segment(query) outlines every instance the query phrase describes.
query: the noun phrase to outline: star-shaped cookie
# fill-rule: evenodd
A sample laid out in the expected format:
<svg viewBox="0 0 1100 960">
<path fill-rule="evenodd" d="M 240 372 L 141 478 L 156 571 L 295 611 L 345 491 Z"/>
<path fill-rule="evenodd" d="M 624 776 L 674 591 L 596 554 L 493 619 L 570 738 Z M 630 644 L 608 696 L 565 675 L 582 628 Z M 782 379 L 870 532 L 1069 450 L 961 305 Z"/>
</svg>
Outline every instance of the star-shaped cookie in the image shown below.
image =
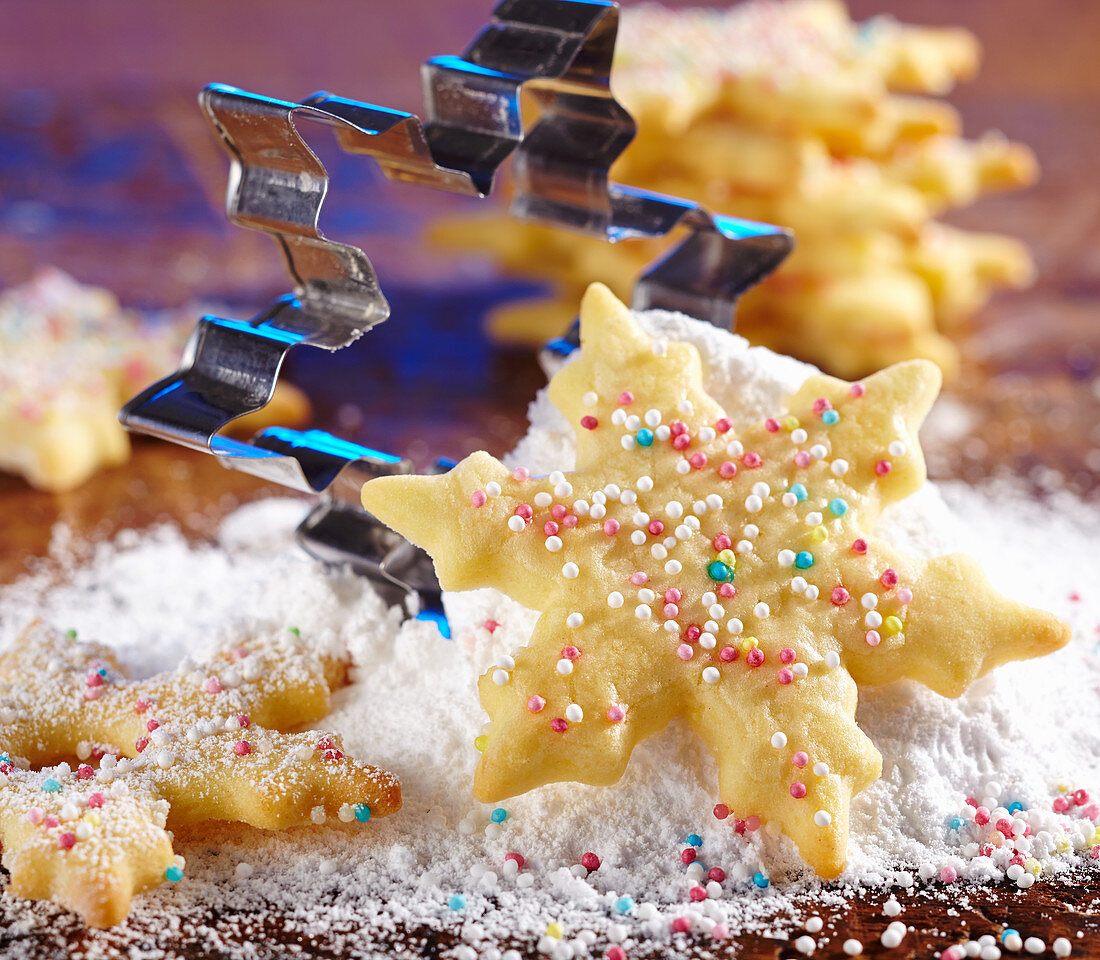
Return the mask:
<svg viewBox="0 0 1100 960">
<path fill-rule="evenodd" d="M 0 660 L 0 837 L 12 894 L 33 899 L 52 899 L 80 913 L 91 927 L 107 927 L 126 919 L 132 895 L 164 882 L 182 879 L 183 858 L 175 855 L 167 827 L 213 820 L 237 821 L 269 829 L 324 822 L 329 816 L 362 823 L 400 807 L 400 785 L 391 774 L 346 758 L 334 734 L 277 732 L 322 718 L 328 710 L 329 690 L 346 682 L 347 663 L 340 657 L 313 654 L 292 636 L 278 642 L 253 642 L 228 650 L 206 663 L 184 662 L 177 671 L 139 682 L 126 681 L 109 648 L 73 640 L 37 623 Z"/>
<path fill-rule="evenodd" d="M 610 785 L 621 777 L 634 745 L 682 715 L 711 749 L 718 763 L 720 800 L 737 816 L 777 824 L 822 877 L 835 876 L 845 863 L 850 798 L 880 775 L 881 756 L 854 720 L 859 686 L 910 677 L 947 696 L 958 696 L 976 677 L 1009 660 L 1038 656 L 1066 644 L 1069 628 L 1052 616 L 995 593 L 974 561 L 958 554 L 925 561 L 906 557 L 868 534 L 883 507 L 917 490 L 926 475 L 915 432 L 937 394 L 941 374 L 927 361 L 904 362 L 854 384 L 815 375 L 771 419 L 742 424 L 704 392 L 702 359 L 692 345 L 652 339 L 605 287 L 593 285 L 581 308 L 582 354 L 552 378 L 549 396 L 577 431 L 575 472 L 536 479 L 478 452 L 439 477 L 391 477 L 371 481 L 362 490 L 366 508 L 432 554 L 446 590 L 492 586 L 542 614 L 528 645 L 480 679 L 480 694 L 490 719 L 474 785 L 477 796 L 488 803 L 558 780 Z"/>
</svg>

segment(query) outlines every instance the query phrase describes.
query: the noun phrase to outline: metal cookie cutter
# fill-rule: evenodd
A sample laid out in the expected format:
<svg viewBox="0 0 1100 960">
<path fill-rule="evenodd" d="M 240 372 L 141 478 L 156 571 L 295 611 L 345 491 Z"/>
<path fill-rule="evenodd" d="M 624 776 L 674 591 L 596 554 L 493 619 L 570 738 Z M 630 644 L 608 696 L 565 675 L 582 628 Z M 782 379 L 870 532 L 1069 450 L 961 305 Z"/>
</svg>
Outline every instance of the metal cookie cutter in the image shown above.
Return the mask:
<svg viewBox="0 0 1100 960">
<path fill-rule="evenodd" d="M 295 288 L 247 322 L 207 316 L 199 320 L 178 370 L 127 402 L 119 416 L 126 428 L 212 453 L 226 465 L 321 497 L 297 532 L 304 549 L 325 562 L 348 563 L 377 582 L 391 598 L 439 605 L 439 590 L 429 558 L 371 517 L 358 505 L 361 484 L 374 476 L 411 472 L 411 462 L 313 430 L 266 429 L 246 443 L 220 433 L 230 421 L 263 407 L 271 398 L 283 359 L 299 343 L 336 351 L 388 316 L 389 308 L 370 262 L 360 249 L 325 238 L 317 226 L 329 175 L 298 130 L 306 119 L 332 126 L 341 148 L 373 157 L 388 178 L 481 197 L 489 195 L 497 168 L 511 156 L 514 215 L 604 236 L 608 241 L 663 236 L 684 227 L 688 235 L 636 281 L 634 307 L 678 310 L 720 325 L 730 325 L 737 296 L 776 268 L 794 244 L 788 230 L 711 213 L 694 203 L 610 182 L 607 171 L 637 132 L 633 119 L 610 93 L 609 77 L 618 23 L 618 5 L 606 0 L 502 0 L 489 23 L 462 55 L 433 58 L 422 68 L 427 118 L 319 92 L 301 102 L 276 100 L 223 85 L 210 85 L 200 94 L 200 105 L 231 159 L 226 211 L 233 223 L 272 235 L 285 257 Z M 521 89 L 537 104 L 538 119 L 526 129 L 520 107 Z"/>
</svg>

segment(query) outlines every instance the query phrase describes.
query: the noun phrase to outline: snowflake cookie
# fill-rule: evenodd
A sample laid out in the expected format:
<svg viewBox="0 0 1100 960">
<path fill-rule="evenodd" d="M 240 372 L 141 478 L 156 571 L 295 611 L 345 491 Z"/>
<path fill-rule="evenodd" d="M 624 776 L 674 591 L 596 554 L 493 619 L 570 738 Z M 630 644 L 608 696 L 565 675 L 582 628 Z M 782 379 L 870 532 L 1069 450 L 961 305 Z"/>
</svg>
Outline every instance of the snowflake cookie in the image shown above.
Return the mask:
<svg viewBox="0 0 1100 960">
<path fill-rule="evenodd" d="M 441 477 L 385 477 L 365 485 L 365 507 L 431 553 L 445 589 L 492 586 L 542 614 L 527 646 L 481 677 L 480 696 L 490 718 L 474 786 L 479 798 L 490 803 L 556 780 L 610 785 L 621 777 L 633 747 L 677 716 L 685 717 L 717 757 L 721 802 L 738 817 L 771 823 L 795 842 L 805 860 L 824 878 L 838 875 L 845 862 L 850 798 L 880 776 L 881 756 L 855 722 L 858 686 L 912 678 L 947 696 L 957 696 L 977 677 L 1005 661 L 1042 655 L 1068 642 L 1068 627 L 1051 615 L 996 594 L 972 559 L 957 555 L 915 561 L 867 534 L 883 507 L 919 489 L 926 474 L 915 432 L 936 396 L 941 374 L 927 361 L 906 361 L 854 384 L 823 376 L 811 377 L 774 418 L 742 424 L 704 392 L 702 360 L 693 345 L 652 339 L 604 286 L 592 285 L 581 306 L 583 351 L 550 381 L 550 398 L 577 430 L 576 471 L 537 479 L 478 452 Z"/>
<path fill-rule="evenodd" d="M 345 757 L 334 734 L 276 732 L 325 716 L 331 688 L 346 682 L 347 661 L 307 651 L 296 638 L 241 645 L 201 664 L 185 661 L 178 670 L 135 683 L 124 678 L 108 647 L 76 641 L 36 623 L 0 659 L 0 837 L 12 894 L 32 899 L 51 899 L 78 912 L 91 927 L 107 927 L 126 919 L 133 894 L 183 877 L 183 858 L 174 854 L 168 827 L 212 820 L 238 821 L 267 830 L 323 822 L 331 815 L 349 823 L 386 815 L 400 807 L 400 785 L 393 775 Z M 75 768 L 63 758 L 82 761 Z"/>
</svg>

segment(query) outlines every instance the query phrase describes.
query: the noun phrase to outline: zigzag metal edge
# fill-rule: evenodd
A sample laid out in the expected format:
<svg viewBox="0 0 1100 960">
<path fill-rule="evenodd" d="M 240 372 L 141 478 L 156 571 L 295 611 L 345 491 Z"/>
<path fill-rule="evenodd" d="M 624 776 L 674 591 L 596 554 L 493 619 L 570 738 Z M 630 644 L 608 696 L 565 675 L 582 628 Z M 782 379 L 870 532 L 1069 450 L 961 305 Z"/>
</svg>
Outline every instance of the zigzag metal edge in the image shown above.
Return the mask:
<svg viewBox="0 0 1100 960">
<path fill-rule="evenodd" d="M 131 399 L 119 414 L 126 428 L 213 453 L 224 464 L 323 498 L 298 532 L 305 548 L 325 561 L 350 561 L 368 574 L 406 591 L 432 589 L 431 567 L 414 559 L 357 505 L 359 485 L 371 476 L 411 470 L 409 462 L 315 431 L 268 429 L 246 444 L 219 434 L 228 422 L 267 405 L 288 349 L 302 343 L 331 350 L 344 347 L 390 314 L 373 268 L 361 249 L 325 238 L 317 223 L 328 185 L 328 173 L 297 129 L 300 119 L 331 125 L 343 150 L 373 156 L 387 178 L 475 196 L 487 196 L 500 165 L 511 156 L 515 182 L 512 213 L 604 236 L 609 241 L 664 236 L 683 226 L 689 235 L 643 274 L 635 287 L 634 306 L 680 310 L 721 325 L 730 321 L 737 296 L 776 268 L 794 243 L 788 230 L 714 214 L 693 203 L 608 182 L 608 169 L 635 135 L 634 121 L 610 93 L 609 78 L 618 20 L 618 7 L 607 0 L 502 0 L 489 23 L 461 57 L 436 57 L 423 67 L 428 122 L 413 115 L 320 92 L 300 103 L 269 98 L 223 85 L 209 85 L 200 94 L 200 105 L 231 159 L 226 211 L 233 223 L 272 235 L 282 251 L 296 288 L 248 322 L 206 316 L 199 321 L 178 370 Z M 541 113 L 525 132 L 519 102 L 524 90 L 534 97 Z"/>
</svg>

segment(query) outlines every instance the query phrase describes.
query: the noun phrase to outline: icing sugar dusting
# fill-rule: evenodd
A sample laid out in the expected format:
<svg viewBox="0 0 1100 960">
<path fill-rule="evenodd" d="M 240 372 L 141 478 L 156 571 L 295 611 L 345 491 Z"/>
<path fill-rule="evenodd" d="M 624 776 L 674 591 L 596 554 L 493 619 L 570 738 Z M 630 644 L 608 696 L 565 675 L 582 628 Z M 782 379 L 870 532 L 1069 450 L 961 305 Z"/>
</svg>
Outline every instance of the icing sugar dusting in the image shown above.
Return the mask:
<svg viewBox="0 0 1100 960">
<path fill-rule="evenodd" d="M 235 910 L 276 908 L 319 930 L 340 928 L 345 949 L 370 954 L 386 930 L 402 925 L 455 934 L 454 957 L 492 956 L 490 943 L 506 938 L 544 947 L 553 957 L 605 951 L 609 941 L 669 941 L 671 919 L 686 917 L 701 936 L 775 927 L 780 938 L 790 930 L 791 896 L 818 889 L 787 840 L 759 831 L 741 836 L 712 816 L 717 776 L 708 752 L 678 723 L 637 747 L 623 782 L 609 789 L 559 783 L 502 803 L 505 819 L 473 800 L 474 740 L 484 721 L 474 682 L 484 668 L 525 641 L 536 616 L 490 589 L 447 597 L 454 641 L 444 640 L 430 622 L 401 622 L 360 578 L 321 569 L 295 547 L 291 531 L 305 510 L 300 500 L 270 500 L 242 508 L 227 519 L 215 545 L 194 545 L 169 527 L 99 546 L 90 562 L 58 577 L 42 572 L 0 590 L 0 646 L 7 645 L 34 616 L 110 644 L 139 676 L 208 652 L 217 642 L 295 625 L 306 642 L 347 644 L 357 666 L 354 685 L 335 694 L 333 712 L 320 723 L 343 737 L 348 753 L 399 775 L 406 805 L 399 813 L 352 833 L 337 825 L 269 834 L 230 826 L 180 835 L 175 842 L 189 864 L 184 882 L 137 898 L 131 922 L 138 928 L 218 905 Z M 990 810 L 1024 804 L 1009 815 L 1029 824 L 1028 854 L 1046 873 L 1059 872 L 1089 854 L 1095 811 L 1058 787 L 1100 789 L 1100 599 L 1090 592 L 1100 514 L 1070 500 L 1039 506 L 1008 488 L 929 487 L 883 514 L 878 530 L 906 552 L 925 557 L 961 547 L 976 556 L 1000 590 L 1065 617 L 1074 627 L 1074 642 L 1051 657 L 1003 667 L 954 701 L 907 682 L 862 694 L 858 722 L 884 756 L 883 778 L 853 800 L 848 866 L 840 885 L 906 886 L 950 869 L 963 878 L 999 880 L 1012 866 L 982 852 L 999 817 L 979 828 L 966 797 Z M 708 392 L 747 419 L 770 413 L 814 369 L 687 318 L 654 312 L 642 318 L 650 333 L 696 343 L 706 360 Z M 509 461 L 543 473 L 572 466 L 571 431 L 542 392 L 531 406 L 531 430 Z M 727 875 L 705 900 L 688 899 L 713 866 Z M 699 867 L 683 865 L 681 852 L 689 835 L 697 835 Z M 591 874 L 579 862 L 590 851 L 602 862 Z M 562 923 L 562 940 L 547 942 L 547 924 Z M 1071 807 L 1053 813 L 1051 799 L 1068 797 Z M 767 890 L 753 884 L 755 874 L 771 878 Z M 27 920 L 50 908 L 27 906 Z"/>
</svg>

